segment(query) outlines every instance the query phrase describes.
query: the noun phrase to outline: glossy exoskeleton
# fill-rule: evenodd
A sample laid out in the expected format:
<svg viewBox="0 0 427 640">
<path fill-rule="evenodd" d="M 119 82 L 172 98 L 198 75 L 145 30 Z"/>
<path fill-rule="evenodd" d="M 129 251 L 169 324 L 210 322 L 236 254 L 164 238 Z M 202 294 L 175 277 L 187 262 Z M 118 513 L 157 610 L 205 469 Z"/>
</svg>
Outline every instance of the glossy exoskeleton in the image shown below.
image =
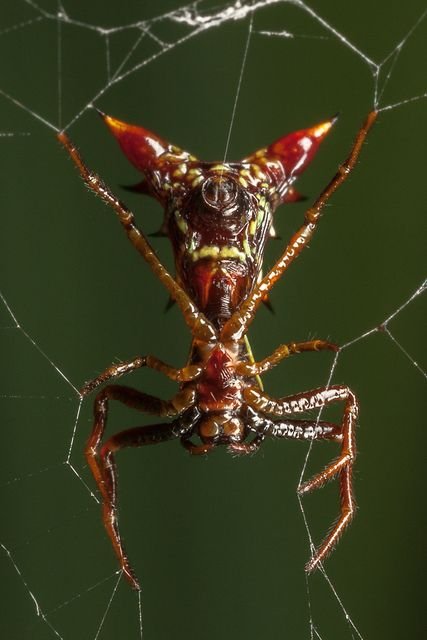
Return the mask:
<svg viewBox="0 0 427 640">
<path fill-rule="evenodd" d="M 86 458 L 103 498 L 103 521 L 125 575 L 134 589 L 140 588 L 122 545 L 117 520 L 117 482 L 114 455 L 117 450 L 178 439 L 191 454 L 206 454 L 219 445 L 226 445 L 231 452 L 242 454 L 255 452 L 267 436 L 303 440 L 328 439 L 341 444 L 340 456 L 322 471 L 298 487 L 298 493 L 305 494 L 337 475 L 340 483 L 341 515 L 306 566 L 307 572 L 315 569 L 332 549 L 353 516 L 355 508 L 352 492 L 352 470 L 355 453 L 354 433 L 358 410 L 357 399 L 346 385 L 334 385 L 275 399 L 264 393 L 259 376 L 293 353 L 323 349 L 338 350 L 337 345 L 321 340 L 283 344 L 268 357 L 258 362 L 253 358 L 246 335 L 258 307 L 267 298 L 271 288 L 311 239 L 325 204 L 354 166 L 364 140 L 377 115 L 372 111 L 361 128 L 349 156 L 313 205 L 306 211 L 303 225 L 293 236 L 273 268 L 263 278 L 262 265 L 265 245 L 269 236 L 274 235 L 273 214 L 279 205 L 300 199 L 292 184 L 312 159 L 335 119 L 289 134 L 238 162 L 203 162 L 142 127 L 130 125 L 103 114 L 103 118 L 127 157 L 143 175 L 143 179 L 134 189 L 155 198 L 162 204 L 165 214 L 160 234 L 169 236 L 175 257 L 176 277 L 172 277 L 161 263 L 135 222 L 134 215 L 84 163 L 79 153 L 63 131 L 59 135 L 87 185 L 114 209 L 128 237 L 179 306 L 192 335 L 192 344 L 187 365 L 177 370 L 152 356 L 140 356 L 130 361 L 113 365 L 83 387 L 82 394 L 86 395 L 103 383 L 141 367 L 154 368 L 180 384 L 179 390 L 173 398 L 166 401 L 123 385 L 109 384 L 99 391 L 95 400 L 93 429 L 86 448 Z M 162 423 L 125 430 L 103 442 L 109 400 L 116 400 L 132 408 L 169 419 Z M 343 418 L 339 424 L 313 419 L 292 417 L 335 402 L 344 402 Z"/>
</svg>

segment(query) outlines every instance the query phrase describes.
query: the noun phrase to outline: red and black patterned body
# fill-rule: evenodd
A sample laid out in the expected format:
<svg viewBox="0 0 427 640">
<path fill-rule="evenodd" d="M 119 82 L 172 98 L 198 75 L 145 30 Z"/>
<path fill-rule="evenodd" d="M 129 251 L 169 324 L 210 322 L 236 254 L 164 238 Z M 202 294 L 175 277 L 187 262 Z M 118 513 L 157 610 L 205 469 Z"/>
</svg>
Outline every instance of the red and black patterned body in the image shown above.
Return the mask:
<svg viewBox="0 0 427 640">
<path fill-rule="evenodd" d="M 352 487 L 352 471 L 355 455 L 354 435 L 358 411 L 357 399 L 346 385 L 332 385 L 275 399 L 264 392 L 258 377 L 290 355 L 323 349 L 337 351 L 337 346 L 324 340 L 284 343 L 265 359 L 257 362 L 253 359 L 246 335 L 257 310 L 276 283 L 312 238 L 325 204 L 355 166 L 362 145 L 378 114 L 372 111 L 361 128 L 349 156 L 314 203 L 305 213 L 303 224 L 294 234 L 273 267 L 262 277 L 262 264 L 266 241 L 273 232 L 273 214 L 279 204 L 299 199 L 292 184 L 312 158 L 334 120 L 286 136 L 237 163 L 204 163 L 143 128 L 123 123 L 108 116 L 103 116 L 126 155 L 145 177 L 136 189 L 155 198 L 162 204 L 165 214 L 161 232 L 170 238 L 175 256 L 176 279 L 163 266 L 135 221 L 134 215 L 84 163 L 79 153 L 63 131 L 59 136 L 88 186 L 114 209 L 127 236 L 180 308 L 193 337 L 190 356 L 185 367 L 175 368 L 150 355 L 113 365 L 84 386 L 81 393 L 85 395 L 106 382 L 142 367 L 154 368 L 180 384 L 179 391 L 168 401 L 123 385 L 109 384 L 99 391 L 95 400 L 93 429 L 86 446 L 86 459 L 102 496 L 104 524 L 125 575 L 132 587 L 140 588 L 121 543 L 117 515 L 117 476 L 115 466 L 115 452 L 126 447 L 138 447 L 178 438 L 192 454 L 206 454 L 220 444 L 235 453 L 255 452 L 266 437 L 306 440 L 330 440 L 341 445 L 340 455 L 322 471 L 298 487 L 299 495 L 307 494 L 338 475 L 342 513 L 305 568 L 311 572 L 326 558 L 353 517 L 355 509 Z M 123 430 L 103 442 L 110 400 L 118 401 L 132 408 L 164 418 L 169 421 Z M 314 409 L 320 409 L 336 402 L 344 403 L 342 422 L 334 423 L 299 416 Z"/>
<path fill-rule="evenodd" d="M 269 146 L 258 151 L 237 163 L 203 162 L 141 127 L 124 123 L 105 115 L 104 120 L 116 138 L 128 159 L 143 173 L 144 180 L 135 188 L 156 198 L 164 206 L 165 214 L 162 231 L 169 236 L 173 247 L 178 281 L 191 297 L 197 306 L 216 327 L 220 328 L 246 298 L 260 279 L 265 245 L 268 237 L 274 234 L 273 215 L 277 205 L 300 198 L 292 185 L 299 174 L 307 167 L 334 120 L 284 136 Z"/>
</svg>

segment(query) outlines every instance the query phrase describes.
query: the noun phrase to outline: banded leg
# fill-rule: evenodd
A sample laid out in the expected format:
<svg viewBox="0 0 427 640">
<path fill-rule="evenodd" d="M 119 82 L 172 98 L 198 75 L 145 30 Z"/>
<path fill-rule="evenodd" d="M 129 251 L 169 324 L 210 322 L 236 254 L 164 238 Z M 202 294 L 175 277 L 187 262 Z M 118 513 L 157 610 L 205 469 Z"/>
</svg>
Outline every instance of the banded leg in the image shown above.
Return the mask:
<svg viewBox="0 0 427 640">
<path fill-rule="evenodd" d="M 345 401 L 345 407 L 341 425 L 337 425 L 334 439 L 341 441 L 341 451 L 339 457 L 323 470 L 298 487 L 298 494 L 303 495 L 313 490 L 321 487 L 329 480 L 338 475 L 340 484 L 340 495 L 341 509 L 339 518 L 306 565 L 306 571 L 311 573 L 329 555 L 353 517 L 355 512 L 355 504 L 352 487 L 352 468 L 356 454 L 355 437 L 355 430 L 358 411 L 358 405 L 356 397 L 348 387 L 341 385 L 334 385 L 329 388 L 302 393 L 276 400 L 256 388 L 246 389 L 245 398 L 248 404 L 255 410 L 272 414 L 278 416 L 293 414 L 323 407 L 338 401 Z"/>
<path fill-rule="evenodd" d="M 335 175 L 312 206 L 306 211 L 304 223 L 291 239 L 283 254 L 269 272 L 255 288 L 246 300 L 227 322 L 222 330 L 221 337 L 223 341 L 240 339 L 247 331 L 250 324 L 254 318 L 255 313 L 259 306 L 277 281 L 295 259 L 308 244 L 316 228 L 324 207 L 338 187 L 345 181 L 355 166 L 362 147 L 367 135 L 379 114 L 373 110 L 367 117 L 358 133 L 350 154 L 346 160 L 339 168 Z"/>
<path fill-rule="evenodd" d="M 169 273 L 159 260 L 142 232 L 136 225 L 134 215 L 111 191 L 98 175 L 88 169 L 78 151 L 65 132 L 60 132 L 57 137 L 66 149 L 78 169 L 83 180 L 89 188 L 93 191 L 108 205 L 114 209 L 130 241 L 145 260 L 154 273 L 166 288 L 171 296 L 177 303 L 181 310 L 186 322 L 194 336 L 207 341 L 216 338 L 216 332 L 213 326 L 197 308 L 188 295 Z"/>
<path fill-rule="evenodd" d="M 236 371 L 239 375 L 252 377 L 257 375 L 261 375 L 275 366 L 282 360 L 294 354 L 311 351 L 330 350 L 337 352 L 339 349 L 338 345 L 322 340 L 313 340 L 296 343 L 295 342 L 281 345 L 269 356 L 259 362 L 247 363 L 246 362 L 240 363 L 236 366 Z"/>
<path fill-rule="evenodd" d="M 103 519 L 104 525 L 120 564 L 121 569 L 133 589 L 140 590 L 140 586 L 130 564 L 122 543 L 118 524 L 117 507 L 117 476 L 114 453 L 128 447 L 137 447 L 164 442 L 180 436 L 175 427 L 178 421 L 173 422 L 132 428 L 121 432 L 111 437 L 102 447 L 99 453 L 97 465 L 100 476 L 98 486 L 102 494 L 103 506 Z"/>
<path fill-rule="evenodd" d="M 177 369 L 165 363 L 153 356 L 139 356 L 130 361 L 113 364 L 97 377 L 85 383 L 81 390 L 81 395 L 87 395 L 102 384 L 113 378 L 117 378 L 134 371 L 139 368 L 146 367 L 153 369 L 162 373 L 171 379 L 177 382 L 187 382 L 195 379 L 202 372 L 202 367 L 197 365 L 189 365 L 185 367 Z"/>
<path fill-rule="evenodd" d="M 293 419 L 283 420 L 271 420 L 264 416 L 258 416 L 257 424 L 248 427 L 258 434 L 264 434 L 264 436 L 271 436 L 277 438 L 300 440 L 310 441 L 315 440 L 332 440 L 336 442 L 342 442 L 343 439 L 341 425 L 336 424 L 324 421 L 304 420 L 297 420 Z"/>
</svg>

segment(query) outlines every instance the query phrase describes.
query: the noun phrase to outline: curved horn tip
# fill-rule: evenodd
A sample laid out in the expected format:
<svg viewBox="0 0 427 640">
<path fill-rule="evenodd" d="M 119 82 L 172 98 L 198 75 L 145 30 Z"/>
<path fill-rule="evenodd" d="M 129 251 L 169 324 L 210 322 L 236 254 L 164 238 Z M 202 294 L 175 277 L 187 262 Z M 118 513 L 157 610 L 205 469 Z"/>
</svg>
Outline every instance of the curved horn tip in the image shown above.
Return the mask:
<svg viewBox="0 0 427 640">
<path fill-rule="evenodd" d="M 337 116 L 335 116 L 331 119 L 323 122 L 313 127 L 309 130 L 309 134 L 315 138 L 322 139 L 329 131 L 335 123 L 337 119 Z"/>
<path fill-rule="evenodd" d="M 105 119 L 107 116 L 103 111 L 96 107 L 92 105 L 92 107 L 98 114 L 102 119 Z"/>
</svg>

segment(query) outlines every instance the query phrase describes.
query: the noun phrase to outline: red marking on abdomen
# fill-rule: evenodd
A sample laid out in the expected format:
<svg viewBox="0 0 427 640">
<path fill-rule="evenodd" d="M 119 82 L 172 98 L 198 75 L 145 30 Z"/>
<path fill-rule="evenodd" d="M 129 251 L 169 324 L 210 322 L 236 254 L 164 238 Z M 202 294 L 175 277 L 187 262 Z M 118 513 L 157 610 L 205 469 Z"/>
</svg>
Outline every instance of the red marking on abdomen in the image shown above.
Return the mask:
<svg viewBox="0 0 427 640">
<path fill-rule="evenodd" d="M 241 382 L 236 376 L 230 355 L 225 352 L 221 347 L 217 347 L 212 352 L 208 360 L 204 371 L 197 385 L 198 403 L 201 410 L 206 412 L 217 411 L 232 410 L 238 408 L 241 404 L 242 400 L 241 391 Z"/>
</svg>

